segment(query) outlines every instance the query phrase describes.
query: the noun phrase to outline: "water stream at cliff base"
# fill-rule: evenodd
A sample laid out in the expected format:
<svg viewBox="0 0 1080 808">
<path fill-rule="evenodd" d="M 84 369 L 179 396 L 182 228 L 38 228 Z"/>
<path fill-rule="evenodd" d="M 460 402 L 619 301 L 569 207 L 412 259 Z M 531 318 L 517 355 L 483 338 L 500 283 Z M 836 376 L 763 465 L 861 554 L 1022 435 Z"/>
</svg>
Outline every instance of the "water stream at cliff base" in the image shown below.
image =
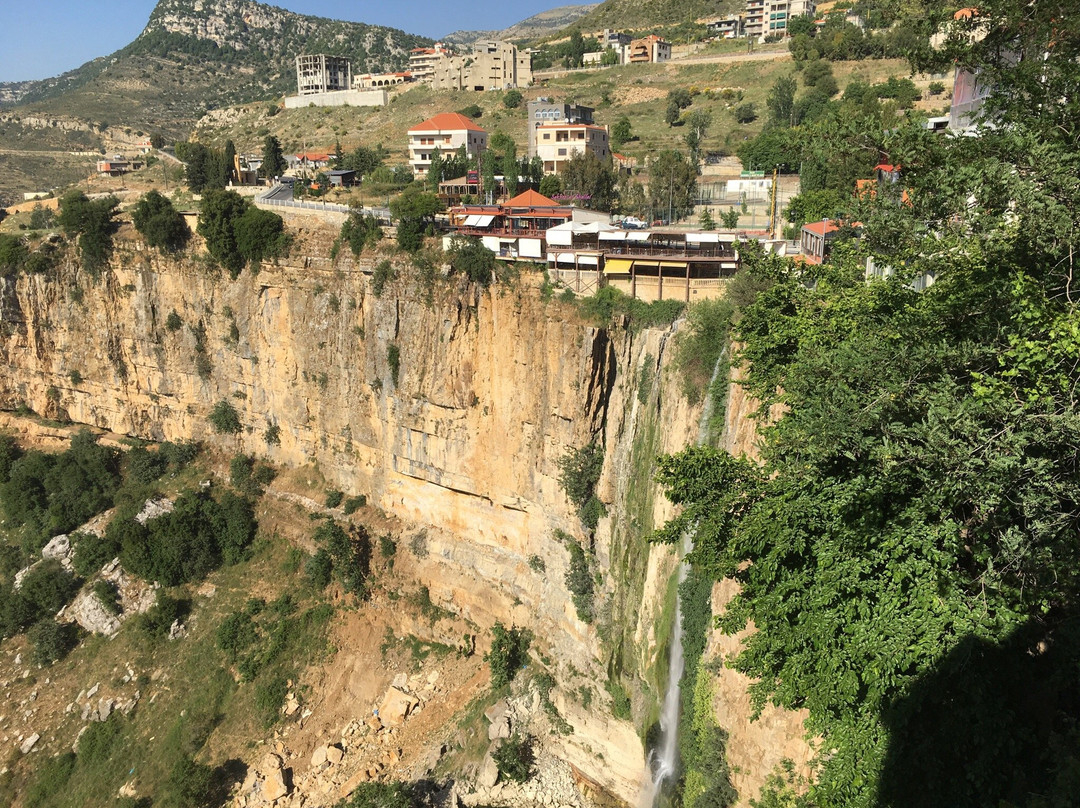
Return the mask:
<svg viewBox="0 0 1080 808">
<path fill-rule="evenodd" d="M 670 636 L 668 678 L 659 720 L 661 729 L 660 744 L 650 751 L 646 764 L 648 781 L 640 802 L 640 808 L 657 808 L 661 805 L 666 791 L 674 784 L 679 762 L 678 733 L 681 703 L 680 685 L 684 670 L 681 601 L 676 587 L 676 603 L 672 632 Z M 725 348 L 718 359 L 706 390 L 706 398 L 700 420 L 696 444 L 700 446 L 708 440 L 709 426 L 713 412 L 712 388 L 728 354 Z M 693 530 L 687 530 L 682 536 L 679 548 L 680 561 L 677 572 L 677 584 L 681 585 L 687 577 L 689 565 L 683 560 L 693 548 Z"/>
</svg>

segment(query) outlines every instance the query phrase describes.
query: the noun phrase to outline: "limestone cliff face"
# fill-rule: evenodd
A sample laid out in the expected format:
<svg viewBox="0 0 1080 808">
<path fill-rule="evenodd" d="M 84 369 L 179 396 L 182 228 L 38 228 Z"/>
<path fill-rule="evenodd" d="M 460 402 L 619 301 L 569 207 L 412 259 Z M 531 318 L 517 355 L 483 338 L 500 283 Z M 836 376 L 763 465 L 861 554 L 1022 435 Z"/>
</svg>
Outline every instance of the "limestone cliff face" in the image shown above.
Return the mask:
<svg viewBox="0 0 1080 808">
<path fill-rule="evenodd" d="M 370 501 L 407 522 L 426 550 L 415 563 L 433 598 L 486 630 L 496 619 L 528 626 L 559 664 L 582 671 L 597 686 L 592 711 L 573 721 L 578 731 L 563 741 L 567 759 L 589 780 L 630 804 L 635 801 L 643 772 L 643 748 L 632 724 L 611 719 L 603 692 L 605 652 L 596 627 L 578 620 L 563 580 L 570 560 L 554 529 L 581 536 L 580 524 L 558 483 L 558 460 L 570 449 L 596 440 L 606 447 L 600 494 L 610 508 L 595 539 L 595 559 L 602 581 L 598 601 L 608 623 L 628 621 L 621 629 L 647 650 L 673 560 L 669 549 L 644 546 L 646 528 L 663 520 L 667 506 L 648 480 L 631 480 L 635 465 L 659 452 L 677 450 L 693 439 L 697 416 L 678 395 L 665 396 L 669 332 L 598 329 L 581 322 L 572 306 L 542 301 L 535 290 L 436 285 L 432 294 L 402 279 L 374 296 L 368 276 L 349 263 L 310 257 L 233 280 L 196 258 L 167 259 L 136 246 L 120 246 L 108 271 L 96 282 L 68 262 L 56 278 L 28 277 L 5 281 L 0 298 L 0 408 L 26 403 L 39 413 L 151 439 L 196 439 L 296 467 L 315 462 L 327 480 L 348 493 L 365 493 Z M 207 415 L 220 400 L 236 408 L 244 428 L 236 436 L 214 434 Z M 631 514 L 624 500 L 631 485 L 648 490 L 637 511 Z M 627 574 L 638 582 L 631 593 L 619 589 Z M 270 425 L 278 426 L 279 445 L 266 442 Z M 528 561 L 537 554 L 547 569 L 537 573 Z M 640 669 L 650 661 L 643 649 Z"/>
</svg>

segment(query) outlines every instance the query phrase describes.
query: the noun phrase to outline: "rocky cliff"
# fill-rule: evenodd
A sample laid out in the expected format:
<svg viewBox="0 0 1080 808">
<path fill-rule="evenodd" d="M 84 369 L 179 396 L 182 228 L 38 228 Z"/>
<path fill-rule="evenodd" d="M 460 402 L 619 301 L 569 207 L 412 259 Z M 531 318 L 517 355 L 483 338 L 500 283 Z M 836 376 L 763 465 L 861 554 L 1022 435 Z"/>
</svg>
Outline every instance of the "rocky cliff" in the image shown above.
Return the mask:
<svg viewBox="0 0 1080 808">
<path fill-rule="evenodd" d="M 562 670 L 598 686 L 592 708 L 573 719 L 577 731 L 562 742 L 565 757 L 587 781 L 628 803 L 635 801 L 643 770 L 643 749 L 633 723 L 612 718 L 604 682 L 615 677 L 633 694 L 636 718 L 647 715 L 649 698 L 639 685 L 656 659 L 653 641 L 672 562 L 668 549 L 648 547 L 642 536 L 667 515 L 648 478 L 654 456 L 692 440 L 698 415 L 678 395 L 665 396 L 670 334 L 661 330 L 601 329 L 583 322 L 572 305 L 545 301 L 528 282 L 485 290 L 445 280 L 428 289 L 408 280 L 409 267 L 377 297 L 367 275 L 348 259 L 303 258 L 231 280 L 197 257 L 165 259 L 134 241 L 119 247 L 108 270 L 95 280 L 67 260 L 54 277 L 6 279 L 0 299 L 0 407 L 24 404 L 45 415 L 151 439 L 196 439 L 296 467 L 314 463 L 331 484 L 368 499 L 415 527 L 408 541 L 433 600 L 485 629 L 496 620 L 530 627 L 538 648 Z M 599 576 L 598 618 L 592 625 L 579 621 L 564 582 L 570 558 L 555 529 L 585 539 L 573 506 L 560 488 L 558 463 L 568 450 L 596 441 L 605 448 L 604 470 L 598 490 L 609 509 L 593 540 L 592 569 Z M 236 409 L 244 426 L 237 435 L 217 435 L 207 419 L 212 408 L 223 400 Z"/>
</svg>

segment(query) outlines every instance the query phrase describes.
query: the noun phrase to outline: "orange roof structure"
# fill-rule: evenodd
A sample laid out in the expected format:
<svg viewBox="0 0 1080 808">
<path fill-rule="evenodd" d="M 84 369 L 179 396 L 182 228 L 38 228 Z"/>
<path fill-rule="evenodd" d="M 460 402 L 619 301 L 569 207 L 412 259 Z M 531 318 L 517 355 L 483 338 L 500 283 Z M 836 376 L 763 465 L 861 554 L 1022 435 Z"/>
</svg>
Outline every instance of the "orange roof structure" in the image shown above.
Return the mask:
<svg viewBox="0 0 1080 808">
<path fill-rule="evenodd" d="M 298 160 L 312 162 L 324 162 L 329 160 L 330 156 L 326 153 L 303 152 L 295 155 Z"/>
<path fill-rule="evenodd" d="M 504 207 L 560 207 L 559 203 L 531 189 L 529 189 L 504 203 Z"/>
<path fill-rule="evenodd" d="M 465 130 L 482 132 L 486 134 L 486 130 L 476 124 L 469 118 L 457 112 L 451 113 L 441 113 L 409 129 L 408 132 Z"/>
</svg>

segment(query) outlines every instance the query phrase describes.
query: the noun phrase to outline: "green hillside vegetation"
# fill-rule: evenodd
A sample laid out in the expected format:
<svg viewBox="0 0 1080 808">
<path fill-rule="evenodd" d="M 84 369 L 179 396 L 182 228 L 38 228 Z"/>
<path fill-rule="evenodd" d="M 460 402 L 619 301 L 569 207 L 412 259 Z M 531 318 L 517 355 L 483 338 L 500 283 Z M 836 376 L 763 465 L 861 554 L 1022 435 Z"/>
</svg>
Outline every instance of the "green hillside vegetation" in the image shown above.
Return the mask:
<svg viewBox="0 0 1080 808">
<path fill-rule="evenodd" d="M 583 31 L 594 31 L 610 27 L 616 30 L 653 29 L 659 26 L 693 21 L 699 19 L 727 14 L 745 6 L 738 0 L 607 0 L 573 23 L 573 28 Z"/>
<path fill-rule="evenodd" d="M 750 676 L 753 702 L 808 710 L 807 733 L 821 737 L 814 781 L 801 797 L 778 778 L 762 806 L 1046 806 L 1074 804 L 1080 791 L 1078 666 L 1080 433 L 1075 398 L 1080 319 L 1071 269 L 1080 223 L 1080 133 L 1068 88 L 1080 79 L 1072 48 L 1078 28 L 1049 8 L 1019 10 L 1001 0 L 979 5 L 990 32 L 980 44 L 959 35 L 927 66 L 980 65 L 992 91 L 986 109 L 999 125 L 977 137 L 941 138 L 915 125 L 866 115 L 819 122 L 817 160 L 839 175 L 875 152 L 904 167 L 901 188 L 862 198 L 848 213 L 864 223 L 862 240 L 839 242 L 831 264 L 801 267 L 749 250 L 746 269 L 765 287 L 734 327 L 747 388 L 765 414 L 782 405 L 783 417 L 761 420 L 762 464 L 699 447 L 661 460 L 659 477 L 683 511 L 658 536 L 675 542 L 690 525 L 697 529 L 692 564 L 713 579 L 732 577 L 741 588 L 718 624 L 728 634 L 755 627 L 730 665 Z M 886 279 L 866 279 L 866 257 L 896 272 Z M 1014 67 L 1011 54 L 1016 48 L 1039 57 Z M 929 272 L 936 280 L 921 292 L 912 285 Z"/>
<path fill-rule="evenodd" d="M 401 69 L 408 63 L 408 50 L 432 41 L 391 28 L 306 16 L 254 2 L 232 4 L 186 0 L 162 0 L 153 11 L 146 29 L 131 44 L 107 57 L 96 59 L 57 78 L 40 82 L 20 100 L 19 111 L 79 117 L 85 121 L 155 128 L 175 138 L 185 133 L 206 110 L 262 98 L 271 99 L 295 92 L 294 58 L 301 53 L 329 53 L 353 58 L 353 73 Z M 219 42 L 198 32 L 212 17 Z"/>
</svg>

